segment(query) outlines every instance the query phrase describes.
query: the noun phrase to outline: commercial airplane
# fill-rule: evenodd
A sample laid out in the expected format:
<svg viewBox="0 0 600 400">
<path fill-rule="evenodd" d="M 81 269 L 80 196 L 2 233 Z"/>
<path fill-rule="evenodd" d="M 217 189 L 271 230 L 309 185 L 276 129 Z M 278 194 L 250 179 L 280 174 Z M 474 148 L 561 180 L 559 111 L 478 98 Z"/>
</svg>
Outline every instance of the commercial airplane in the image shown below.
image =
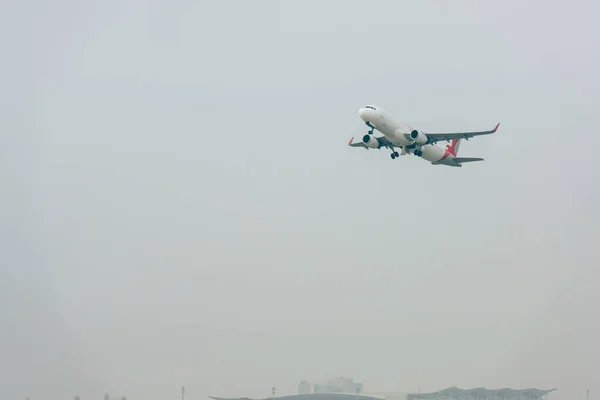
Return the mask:
<svg viewBox="0 0 600 400">
<path fill-rule="evenodd" d="M 382 108 L 370 104 L 359 110 L 359 115 L 370 129 L 360 143 L 353 143 L 354 138 L 347 144 L 352 147 L 362 147 L 367 149 L 380 149 L 384 147 L 391 150 L 391 158 L 395 159 L 400 155 L 394 148 L 401 148 L 401 155 L 413 154 L 430 162 L 434 165 L 443 165 L 461 168 L 463 163 L 478 161 L 483 161 L 483 158 L 457 157 L 461 139 L 467 140 L 471 137 L 495 133 L 499 126 L 499 122 L 493 130 L 476 132 L 434 133 L 426 133 L 413 128 L 409 125 L 399 121 Z M 443 149 L 435 144 L 440 141 L 451 142 Z M 372 133 L 376 130 L 382 133 L 384 137 L 375 137 Z"/>
</svg>

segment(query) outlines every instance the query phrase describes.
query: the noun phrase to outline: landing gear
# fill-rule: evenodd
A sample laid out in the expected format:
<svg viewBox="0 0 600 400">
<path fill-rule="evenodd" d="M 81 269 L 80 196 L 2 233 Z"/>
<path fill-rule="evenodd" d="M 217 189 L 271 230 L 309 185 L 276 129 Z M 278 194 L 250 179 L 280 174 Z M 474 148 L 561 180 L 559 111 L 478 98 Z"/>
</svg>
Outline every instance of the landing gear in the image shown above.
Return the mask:
<svg viewBox="0 0 600 400">
<path fill-rule="evenodd" d="M 374 130 L 375 130 L 375 126 L 374 126 L 369 122 L 368 121 L 364 123 L 371 129 L 368 132 L 369 135 L 373 134 Z"/>
<path fill-rule="evenodd" d="M 415 155 L 419 157 L 421 157 L 423 153 L 421 153 L 423 152 L 419 150 L 415 150 L 414 152 L 414 156 Z"/>
<path fill-rule="evenodd" d="M 397 152 L 392 152 L 390 155 L 391 158 L 394 159 L 399 157 L 399 153 Z"/>
</svg>

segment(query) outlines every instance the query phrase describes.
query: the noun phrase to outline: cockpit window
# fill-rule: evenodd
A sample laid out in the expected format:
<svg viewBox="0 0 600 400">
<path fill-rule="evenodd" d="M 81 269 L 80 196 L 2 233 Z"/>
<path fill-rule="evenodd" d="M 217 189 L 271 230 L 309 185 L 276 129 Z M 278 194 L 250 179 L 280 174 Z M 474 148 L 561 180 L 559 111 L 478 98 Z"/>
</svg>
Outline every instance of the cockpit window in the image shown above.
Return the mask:
<svg viewBox="0 0 600 400">
<path fill-rule="evenodd" d="M 376 111 L 376 108 L 372 106 L 365 106 L 365 108 L 372 109 Z"/>
</svg>

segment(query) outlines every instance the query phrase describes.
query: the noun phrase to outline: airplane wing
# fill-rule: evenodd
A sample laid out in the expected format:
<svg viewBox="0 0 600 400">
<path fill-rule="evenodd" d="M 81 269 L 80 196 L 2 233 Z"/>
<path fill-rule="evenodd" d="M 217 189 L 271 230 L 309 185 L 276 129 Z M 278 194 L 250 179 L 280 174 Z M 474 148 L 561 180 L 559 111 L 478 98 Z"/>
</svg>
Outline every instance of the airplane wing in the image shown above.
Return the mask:
<svg viewBox="0 0 600 400">
<path fill-rule="evenodd" d="M 435 143 L 439 141 L 449 141 L 453 139 L 467 139 L 476 136 L 483 135 L 492 134 L 496 132 L 500 124 L 499 122 L 494 129 L 488 131 L 470 132 L 441 133 L 430 133 L 422 132 L 428 137 L 428 143 Z"/>
<path fill-rule="evenodd" d="M 353 141 L 354 137 L 352 137 L 348 144 L 349 146 L 354 147 L 363 147 L 368 149 L 368 148 L 365 143 L 362 142 L 362 141 L 358 143 L 353 143 Z"/>
<path fill-rule="evenodd" d="M 382 149 L 380 148 L 384 147 L 392 149 L 395 147 L 399 147 L 398 146 L 394 146 L 387 138 L 383 137 L 374 137 L 373 135 L 373 138 L 377 139 L 377 140 L 379 144 L 377 148 L 378 149 Z M 352 137 L 348 144 L 349 146 L 354 147 L 362 147 L 368 149 L 370 149 L 366 144 L 361 141 L 362 142 L 354 143 L 353 141 L 354 137 Z"/>
</svg>

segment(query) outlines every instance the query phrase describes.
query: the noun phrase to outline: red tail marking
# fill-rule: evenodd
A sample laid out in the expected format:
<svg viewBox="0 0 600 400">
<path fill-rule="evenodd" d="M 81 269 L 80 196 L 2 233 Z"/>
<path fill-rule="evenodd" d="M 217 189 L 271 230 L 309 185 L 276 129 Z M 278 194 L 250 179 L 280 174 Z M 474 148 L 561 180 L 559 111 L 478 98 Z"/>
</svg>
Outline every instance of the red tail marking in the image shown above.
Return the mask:
<svg viewBox="0 0 600 400">
<path fill-rule="evenodd" d="M 453 139 L 451 142 L 451 144 L 446 145 L 446 153 L 448 153 L 456 157 L 456 148 L 455 148 L 459 140 L 460 139 Z M 446 154 L 444 158 L 446 158 L 448 154 Z"/>
</svg>

